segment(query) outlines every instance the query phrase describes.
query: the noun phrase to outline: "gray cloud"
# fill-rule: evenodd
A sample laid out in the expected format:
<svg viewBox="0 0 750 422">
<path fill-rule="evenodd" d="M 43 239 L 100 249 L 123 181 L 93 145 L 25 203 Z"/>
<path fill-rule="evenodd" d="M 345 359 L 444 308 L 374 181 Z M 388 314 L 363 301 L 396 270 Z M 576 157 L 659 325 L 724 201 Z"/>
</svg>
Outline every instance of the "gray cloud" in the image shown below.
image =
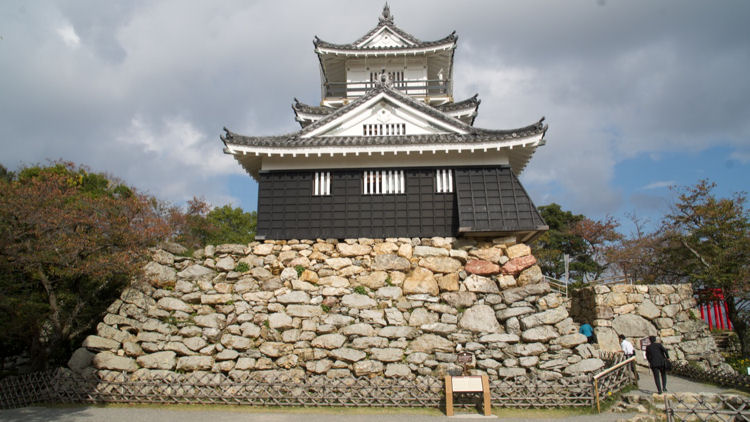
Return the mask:
<svg viewBox="0 0 750 422">
<path fill-rule="evenodd" d="M 233 200 L 226 184 L 227 177 L 241 173 L 238 165 L 222 152 L 218 138 L 222 125 L 247 134 L 275 134 L 297 130 L 289 107 L 293 96 L 314 105 L 319 99 L 319 75 L 311 41 L 314 35 L 333 42 L 351 42 L 376 24 L 381 5 L 370 2 L 165 1 L 91 2 L 3 2 L 0 6 L 0 64 L 3 70 L 0 87 L 0 162 L 7 167 L 59 158 L 85 163 L 97 170 L 106 170 L 158 196 L 178 202 L 199 194 L 218 204 Z M 457 29 L 459 37 L 455 71 L 457 100 L 478 92 L 482 101 L 477 126 L 503 128 L 523 126 L 547 115 L 549 143 L 538 151 L 522 178 L 539 204 L 557 200 L 578 212 L 600 214 L 616 211 L 634 199 L 613 188 L 614 165 L 620 160 L 644 152 L 699 150 L 720 144 L 732 148 L 732 159 L 745 164 L 750 150 L 750 81 L 744 74 L 750 66 L 750 36 L 745 27 L 750 4 L 736 0 L 717 4 L 695 1 L 574 1 L 454 2 L 449 1 L 390 1 L 397 25 L 423 39 L 438 39 Z"/>
</svg>

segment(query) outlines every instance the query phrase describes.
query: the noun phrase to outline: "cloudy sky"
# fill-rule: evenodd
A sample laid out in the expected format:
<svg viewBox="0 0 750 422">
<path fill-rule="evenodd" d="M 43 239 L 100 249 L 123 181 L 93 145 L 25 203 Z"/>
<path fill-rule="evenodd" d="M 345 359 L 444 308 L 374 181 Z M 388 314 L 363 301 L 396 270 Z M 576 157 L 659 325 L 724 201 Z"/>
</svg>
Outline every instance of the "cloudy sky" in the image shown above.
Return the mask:
<svg viewBox="0 0 750 422">
<path fill-rule="evenodd" d="M 376 25 L 383 3 L 368 1 L 98 1 L 6 1 L 0 2 L 0 163 L 10 169 L 62 158 L 110 173 L 155 196 L 178 204 L 199 195 L 216 205 L 231 203 L 252 211 L 257 205 L 257 186 L 232 158 L 223 154 L 219 137 L 223 126 L 247 135 L 282 134 L 298 129 L 290 107 L 294 97 L 313 105 L 320 100 L 318 64 L 311 42 L 314 36 L 336 43 L 351 42 Z M 595 217 L 632 213 L 656 219 L 667 210 L 670 185 L 690 185 L 705 177 L 718 183 L 720 196 L 747 189 L 750 170 L 750 1 L 654 1 L 650 0 L 494 1 L 390 0 L 396 24 L 422 40 L 435 40 L 456 30 L 460 39 L 455 58 L 455 97 L 460 100 L 478 92 L 482 101 L 476 126 L 499 129 L 524 126 L 546 116 L 549 127 L 547 145 L 539 149 L 520 178 L 538 206 L 556 202 L 573 211 Z"/>
</svg>

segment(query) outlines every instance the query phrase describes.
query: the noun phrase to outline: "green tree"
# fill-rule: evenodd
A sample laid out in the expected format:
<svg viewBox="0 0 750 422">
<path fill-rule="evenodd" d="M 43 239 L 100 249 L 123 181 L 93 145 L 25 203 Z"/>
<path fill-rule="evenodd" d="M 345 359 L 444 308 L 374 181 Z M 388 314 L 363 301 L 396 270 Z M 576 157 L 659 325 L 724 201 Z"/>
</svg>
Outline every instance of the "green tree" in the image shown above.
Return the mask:
<svg viewBox="0 0 750 422">
<path fill-rule="evenodd" d="M 233 208 L 226 204 L 225 206 L 212 209 L 207 215 L 206 219 L 215 229 L 209 235 L 207 239 L 207 243 L 212 244 L 231 243 L 246 244 L 253 241 L 255 235 L 257 220 L 256 212 L 245 212 L 239 207 Z"/>
<path fill-rule="evenodd" d="M 565 254 L 569 254 L 569 275 L 571 280 L 585 281 L 599 278 L 607 269 L 609 264 L 605 259 L 608 249 L 620 236 L 616 230 L 618 224 L 613 218 L 609 217 L 604 220 L 593 220 L 582 215 L 563 210 L 558 204 L 553 203 L 538 209 L 550 229 L 537 239 L 534 245 L 534 252 L 544 273 L 555 278 L 562 278 L 565 272 L 563 258 Z"/>
<path fill-rule="evenodd" d="M 238 243 L 240 244 L 252 242 L 255 235 L 257 216 L 255 212 L 245 212 L 240 208 L 233 208 L 229 205 L 213 208 L 203 199 L 194 197 L 188 204 L 187 210 L 184 214 L 178 210 L 173 210 L 172 221 L 177 241 L 190 249 L 200 248 L 208 244 Z"/>
<path fill-rule="evenodd" d="M 30 352 L 35 368 L 41 368 L 50 363 L 64 363 L 85 334 L 90 331 L 106 309 L 137 272 L 149 247 L 168 235 L 169 229 L 164 218 L 155 210 L 153 198 L 146 197 L 111 178 L 68 163 L 56 163 L 47 167 L 36 166 L 24 168 L 12 177 L 0 181 L 0 320 L 3 328 L 0 333 L 1 356 L 6 357 L 21 350 Z"/>
<path fill-rule="evenodd" d="M 747 356 L 750 351 L 746 339 L 748 324 L 739 315 L 738 305 L 742 299 L 746 299 L 750 290 L 750 214 L 745 207 L 746 197 L 744 193 L 735 193 L 731 198 L 716 198 L 713 192 L 716 184 L 703 180 L 694 186 L 678 189 L 678 196 L 671 212 L 664 219 L 661 239 L 659 270 L 662 275 L 660 281 L 690 281 L 695 288 L 722 288 L 728 308 L 728 315 L 742 343 L 743 354 Z"/>
</svg>

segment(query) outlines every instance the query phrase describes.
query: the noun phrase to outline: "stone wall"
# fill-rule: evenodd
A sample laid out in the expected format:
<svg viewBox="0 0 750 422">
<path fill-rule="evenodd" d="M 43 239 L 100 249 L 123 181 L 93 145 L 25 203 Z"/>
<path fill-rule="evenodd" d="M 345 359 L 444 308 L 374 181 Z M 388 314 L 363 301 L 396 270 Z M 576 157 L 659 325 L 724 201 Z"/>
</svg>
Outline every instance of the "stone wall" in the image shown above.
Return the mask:
<svg viewBox="0 0 750 422">
<path fill-rule="evenodd" d="M 689 284 L 671 285 L 599 285 L 583 288 L 571 294 L 572 300 L 570 312 L 575 321 L 580 323 L 587 321 L 594 326 L 600 348 L 605 351 L 621 351 L 618 335 L 625 335 L 638 350 L 640 339 L 651 335 L 658 336 L 673 360 L 692 362 L 706 369 L 718 367 L 732 371 L 720 354 L 706 323 L 701 320 L 696 305 L 692 288 Z M 640 362 L 646 364 L 641 353 L 637 353 Z"/>
<path fill-rule="evenodd" d="M 439 376 L 456 369 L 456 346 L 475 353 L 476 371 L 497 378 L 525 376 L 532 378 L 551 379 L 589 373 L 604 366 L 569 315 L 559 294 L 550 290 L 528 246 L 508 238 L 482 243 L 444 238 L 416 239 L 272 241 L 242 245 L 209 246 L 185 257 L 175 245 L 153 251 L 153 261 L 144 266 L 145 277 L 123 292 L 97 327 L 97 334 L 87 337 L 68 364 L 75 372 L 126 371 L 136 378 L 156 377 L 164 371 L 225 373 L 232 378 L 325 375 L 329 377 L 368 376 L 400 377 Z"/>
</svg>

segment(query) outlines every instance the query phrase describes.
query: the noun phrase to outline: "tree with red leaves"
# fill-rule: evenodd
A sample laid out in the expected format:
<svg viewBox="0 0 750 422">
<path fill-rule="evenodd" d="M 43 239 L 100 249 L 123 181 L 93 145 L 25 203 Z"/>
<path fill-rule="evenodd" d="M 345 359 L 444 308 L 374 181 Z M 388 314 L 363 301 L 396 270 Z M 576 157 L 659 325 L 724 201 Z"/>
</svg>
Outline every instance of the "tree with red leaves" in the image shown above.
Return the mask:
<svg viewBox="0 0 750 422">
<path fill-rule="evenodd" d="M 0 327 L 0 358 L 27 351 L 36 369 L 52 363 L 63 363 L 112 302 L 138 271 L 149 247 L 168 236 L 170 230 L 166 220 L 159 212 L 154 199 L 143 195 L 109 177 L 90 172 L 85 168 L 62 162 L 46 167 L 27 167 L 14 174 L 6 171 L 0 181 Z"/>
</svg>

